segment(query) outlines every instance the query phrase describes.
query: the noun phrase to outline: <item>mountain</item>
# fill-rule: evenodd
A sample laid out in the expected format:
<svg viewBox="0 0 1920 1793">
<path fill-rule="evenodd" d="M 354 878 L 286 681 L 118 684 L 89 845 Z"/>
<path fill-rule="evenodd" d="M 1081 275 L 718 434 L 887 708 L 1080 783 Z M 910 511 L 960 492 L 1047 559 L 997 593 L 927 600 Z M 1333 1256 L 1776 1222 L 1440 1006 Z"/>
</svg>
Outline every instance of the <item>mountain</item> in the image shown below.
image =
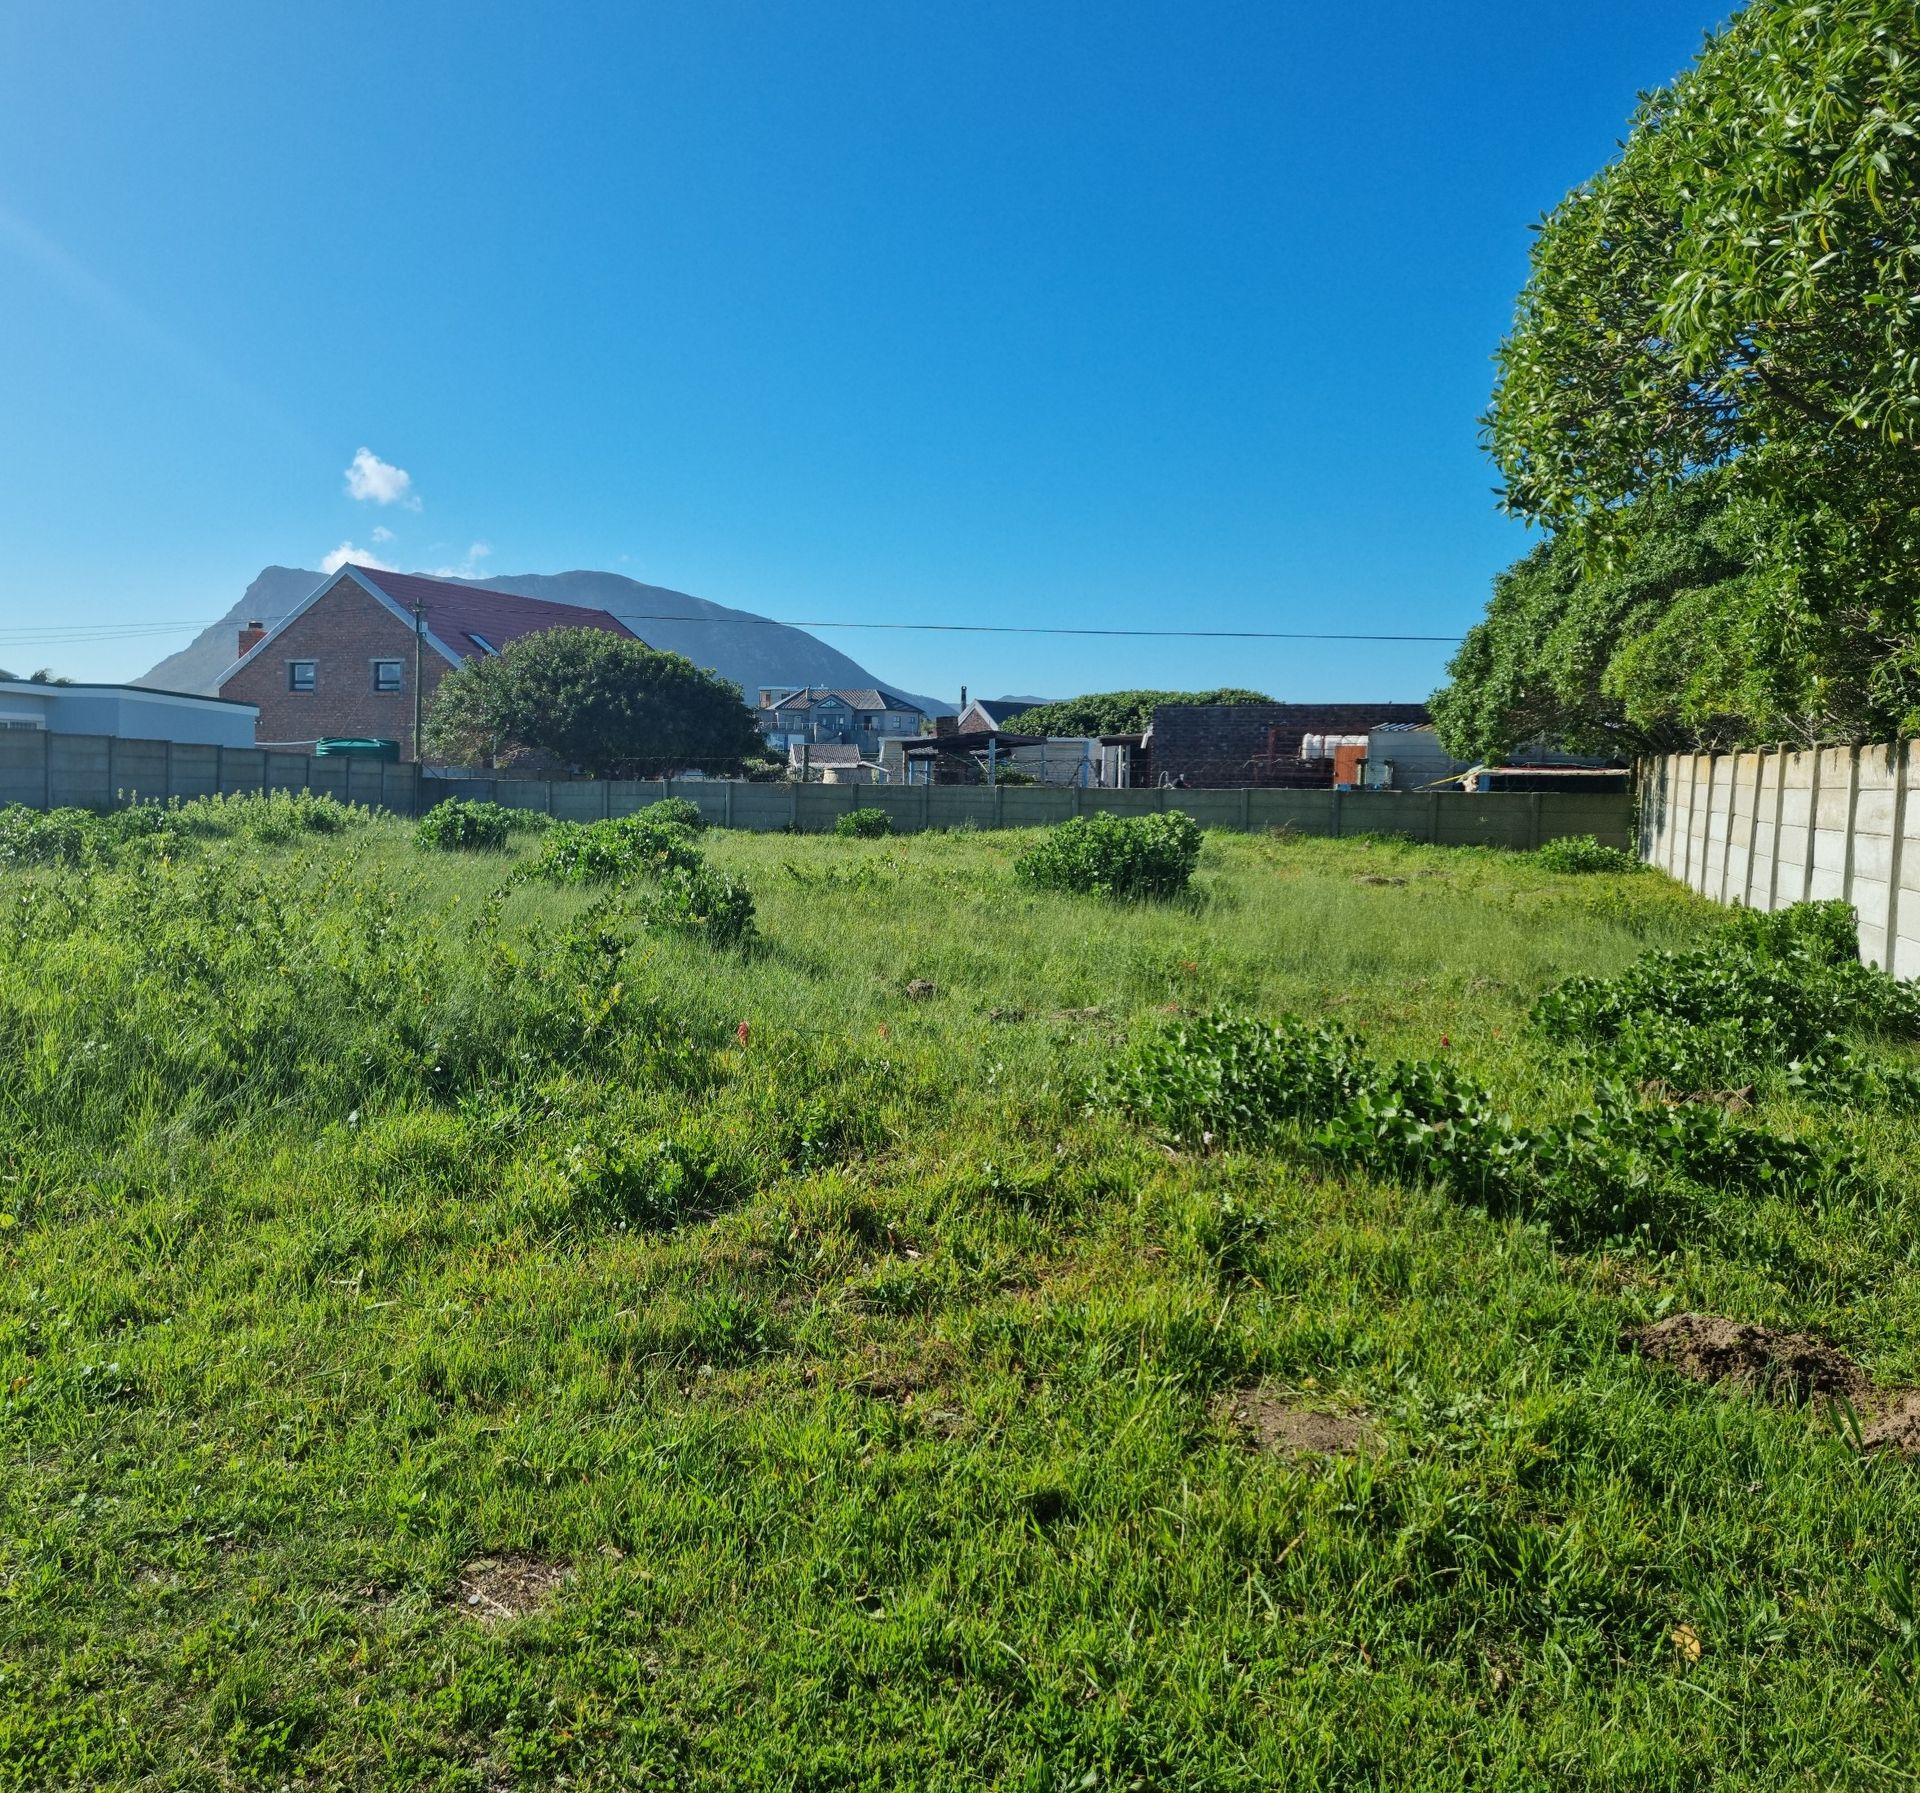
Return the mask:
<svg viewBox="0 0 1920 1793">
<path fill-rule="evenodd" d="M 882 686 L 905 696 L 932 715 L 954 714 L 954 704 L 905 691 L 804 631 L 674 590 L 643 584 L 611 572 L 575 571 L 550 575 L 506 575 L 449 582 L 611 612 L 653 647 L 679 653 L 739 684 L 751 704 L 762 685 Z M 270 565 L 255 578 L 238 604 L 185 648 L 163 659 L 134 683 L 155 688 L 210 695 L 220 674 L 233 662 L 238 628 L 251 619 L 272 626 L 319 586 L 325 576 L 314 571 Z"/>
</svg>

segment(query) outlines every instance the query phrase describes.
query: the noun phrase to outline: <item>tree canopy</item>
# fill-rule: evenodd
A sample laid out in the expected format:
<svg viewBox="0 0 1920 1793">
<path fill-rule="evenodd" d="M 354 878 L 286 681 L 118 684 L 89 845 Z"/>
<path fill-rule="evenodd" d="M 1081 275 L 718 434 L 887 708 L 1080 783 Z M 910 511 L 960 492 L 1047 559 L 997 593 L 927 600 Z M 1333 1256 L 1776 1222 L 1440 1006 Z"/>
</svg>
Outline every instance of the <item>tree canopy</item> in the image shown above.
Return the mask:
<svg viewBox="0 0 1920 1793">
<path fill-rule="evenodd" d="M 1638 590 L 1632 628 L 1658 628 L 1664 648 L 1585 642 L 1578 657 L 1604 662 L 1623 715 L 1653 728 L 1649 739 L 1858 737 L 1920 728 L 1920 612 L 1913 573 L 1920 550 L 1920 21 L 1911 0 L 1753 0 L 1671 86 L 1644 99 L 1620 156 L 1543 220 L 1513 331 L 1502 347 L 1487 431 L 1509 506 L 1568 540 L 1505 577 L 1486 626 L 1496 634 L 1550 562 L 1556 578 Z M 1655 604 L 1649 544 L 1677 521 L 1683 535 L 1733 544 L 1742 579 L 1669 580 L 1670 614 Z M 1456 684 L 1493 670 L 1485 635 L 1456 661 Z M 1704 477 L 1717 522 L 1677 497 Z M 1570 597 L 1569 619 L 1608 599 Z M 1732 641 L 1698 642 L 1701 628 L 1732 632 Z"/>
<path fill-rule="evenodd" d="M 527 635 L 508 644 L 498 656 L 468 659 L 441 679 L 425 728 L 425 752 L 450 763 L 492 764 L 523 753 L 554 759 L 604 777 L 657 776 L 682 769 L 731 770 L 764 752 L 758 729 L 737 688 L 686 658 L 604 630 L 564 628 Z"/>
<path fill-rule="evenodd" d="M 1154 708 L 1161 704 L 1184 703 L 1226 704 L 1271 702 L 1264 693 L 1236 688 L 1196 692 L 1133 690 L 1091 694 L 1035 706 L 1015 719 L 1012 726 L 1020 732 L 1056 736 L 1084 736 L 1143 733 L 1150 724 Z"/>
</svg>

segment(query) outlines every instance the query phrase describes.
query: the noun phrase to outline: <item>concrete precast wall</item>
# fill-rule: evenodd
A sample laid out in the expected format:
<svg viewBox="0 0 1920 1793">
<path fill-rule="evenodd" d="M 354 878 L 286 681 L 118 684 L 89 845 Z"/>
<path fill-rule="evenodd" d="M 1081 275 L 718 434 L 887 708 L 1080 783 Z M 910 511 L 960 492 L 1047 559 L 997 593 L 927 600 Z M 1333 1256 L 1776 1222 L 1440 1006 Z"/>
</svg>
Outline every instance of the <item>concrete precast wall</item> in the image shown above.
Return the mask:
<svg viewBox="0 0 1920 1793">
<path fill-rule="evenodd" d="M 1623 794 L 1340 791 L 1329 789 L 1118 789 L 1046 786 L 863 786 L 706 780 L 535 780 L 501 777 L 426 778 L 406 762 L 22 731 L 0 731 L 0 804 L 108 809 L 129 803 L 247 792 L 307 790 L 409 816 L 451 798 L 491 801 L 582 821 L 622 815 L 669 795 L 692 799 L 712 825 L 755 831 L 829 832 L 840 815 L 863 806 L 885 810 L 897 831 L 1042 826 L 1097 812 L 1131 815 L 1181 809 L 1205 827 L 1251 832 L 1282 830 L 1314 835 L 1388 834 L 1436 843 L 1526 849 L 1565 835 L 1589 835 L 1621 848 L 1632 844 L 1632 800 Z"/>
<path fill-rule="evenodd" d="M 1862 958 L 1904 978 L 1920 977 L 1920 853 L 1911 844 L 1920 827 L 1920 814 L 1908 800 L 1920 744 L 1672 755 L 1642 763 L 1639 850 L 1643 858 L 1716 901 L 1769 911 L 1805 900 L 1845 899 L 1857 910 Z"/>
</svg>

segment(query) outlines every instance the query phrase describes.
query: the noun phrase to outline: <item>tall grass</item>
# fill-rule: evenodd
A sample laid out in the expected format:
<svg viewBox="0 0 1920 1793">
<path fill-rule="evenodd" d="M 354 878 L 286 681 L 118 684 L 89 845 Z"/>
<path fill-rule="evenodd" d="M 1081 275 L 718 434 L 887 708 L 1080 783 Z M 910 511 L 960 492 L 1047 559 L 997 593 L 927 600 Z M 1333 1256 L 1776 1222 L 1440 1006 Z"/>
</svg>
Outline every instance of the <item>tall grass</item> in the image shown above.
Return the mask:
<svg viewBox="0 0 1920 1793">
<path fill-rule="evenodd" d="M 0 1787 L 807 1787 L 1882 1786 L 1919 1752 L 1908 1564 L 1920 1546 L 1920 1495 L 1906 1463 L 1860 1457 L 1823 1417 L 1668 1379 L 1616 1349 L 1622 1328 L 1685 1307 L 1822 1330 L 1892 1381 L 1920 1380 L 1910 1117 L 1766 1088 L 1739 1124 L 1844 1152 L 1856 1172 L 1820 1190 L 1764 1187 L 1679 1216 L 1669 1240 L 1589 1241 L 1274 1133 L 1207 1146 L 1088 1103 L 1090 1081 L 1160 1032 L 1221 1012 L 1337 1024 L 1367 1058 L 1445 1065 L 1527 1129 L 1561 1126 L 1593 1100 L 1594 1072 L 1530 1019 L 1551 987 L 1720 937 L 1726 920 L 1659 876 L 1555 875 L 1524 857 L 1389 844 L 1210 837 L 1182 903 L 1114 906 L 1019 885 L 1012 868 L 1031 836 L 701 837 L 703 861 L 752 892 L 763 945 L 749 956 L 645 925 L 642 882 L 549 886 L 514 875 L 538 853 L 425 854 L 397 821 L 263 844 L 239 831 L 119 843 L 0 876 Z M 1257 1386 L 1300 1407 L 1369 1416 L 1365 1454 L 1302 1460 L 1249 1447 L 1228 1401 Z M 476 1563 L 526 1558 L 564 1577 L 531 1611 L 478 1603 Z"/>
</svg>

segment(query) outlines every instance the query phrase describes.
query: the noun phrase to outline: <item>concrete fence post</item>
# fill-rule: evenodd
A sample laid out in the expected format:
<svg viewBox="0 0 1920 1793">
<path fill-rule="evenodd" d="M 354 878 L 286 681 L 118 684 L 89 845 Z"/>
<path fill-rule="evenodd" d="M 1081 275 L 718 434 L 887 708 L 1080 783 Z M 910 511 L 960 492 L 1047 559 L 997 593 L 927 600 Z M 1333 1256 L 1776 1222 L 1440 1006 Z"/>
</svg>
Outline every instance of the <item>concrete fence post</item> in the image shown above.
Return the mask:
<svg viewBox="0 0 1920 1793">
<path fill-rule="evenodd" d="M 1882 969 L 1895 974 L 1897 965 L 1902 882 L 1904 874 L 1904 847 L 1909 780 L 1908 769 L 1910 745 L 1897 740 L 1888 748 L 1892 765 L 1893 789 L 1885 935 Z"/>
<path fill-rule="evenodd" d="M 1860 784 L 1860 770 L 1861 750 L 1857 745 L 1848 751 L 1848 780 L 1842 878 L 1842 899 L 1851 904 L 1854 896 L 1856 822 Z"/>
<path fill-rule="evenodd" d="M 1542 820 L 1542 796 L 1538 791 L 1529 793 L 1528 808 L 1528 842 L 1529 850 L 1536 850 L 1541 846 Z"/>
<path fill-rule="evenodd" d="M 725 783 L 723 790 L 723 826 L 731 830 L 734 825 L 734 802 L 735 782 L 730 780 Z"/>
<path fill-rule="evenodd" d="M 1779 744 L 1773 758 L 1774 772 L 1774 804 L 1771 829 L 1771 841 L 1769 861 L 1769 880 L 1766 908 L 1769 913 L 1778 907 L 1780 847 L 1784 804 L 1784 786 L 1787 767 L 1787 750 L 1784 742 Z"/>
<path fill-rule="evenodd" d="M 993 788 L 993 816 L 992 825 L 996 830 L 1004 828 L 1005 786 L 996 782 Z"/>
<path fill-rule="evenodd" d="M 920 831 L 928 831 L 931 825 L 931 769 L 929 769 L 929 781 L 920 786 L 921 802 L 920 807 Z"/>
<path fill-rule="evenodd" d="M 1427 828 L 1426 839 L 1429 844 L 1439 844 L 1442 795 L 1438 790 L 1428 793 L 1428 799 L 1426 823 Z"/>
<path fill-rule="evenodd" d="M 1331 835 L 1337 839 L 1342 835 L 1343 823 L 1343 793 L 1336 789 L 1330 793 L 1329 819 Z"/>
<path fill-rule="evenodd" d="M 1240 830 L 1245 833 L 1250 833 L 1252 829 L 1251 812 L 1251 803 L 1252 791 L 1250 786 L 1243 786 L 1240 793 Z"/>
<path fill-rule="evenodd" d="M 1808 752 L 1809 780 L 1807 799 L 1807 820 L 1799 901 L 1810 900 L 1816 848 L 1818 808 L 1821 787 L 1822 753 L 1816 746 Z"/>
</svg>

